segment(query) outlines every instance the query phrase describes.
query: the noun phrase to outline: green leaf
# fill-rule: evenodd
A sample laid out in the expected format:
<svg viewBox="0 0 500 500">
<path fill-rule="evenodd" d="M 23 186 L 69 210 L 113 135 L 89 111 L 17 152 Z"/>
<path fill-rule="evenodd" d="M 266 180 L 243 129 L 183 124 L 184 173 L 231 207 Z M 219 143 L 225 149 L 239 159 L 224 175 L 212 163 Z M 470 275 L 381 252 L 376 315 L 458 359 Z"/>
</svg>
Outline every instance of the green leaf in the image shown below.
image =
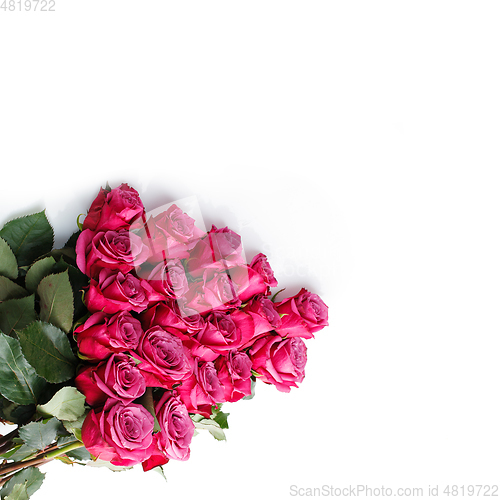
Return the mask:
<svg viewBox="0 0 500 500">
<path fill-rule="evenodd" d="M 9 336 L 13 336 L 14 334 L 13 330 L 22 329 L 37 319 L 34 307 L 34 295 L 30 295 L 19 299 L 11 299 L 0 303 L 0 330 Z"/>
<path fill-rule="evenodd" d="M 191 416 L 196 429 L 205 429 L 209 431 L 211 435 L 215 437 L 218 441 L 226 440 L 225 434 L 218 423 L 211 419 L 201 418 L 201 419 Z"/>
<path fill-rule="evenodd" d="M 27 423 L 31 419 L 35 412 L 35 408 L 36 408 L 34 404 L 26 405 L 18 405 L 18 404 L 8 400 L 0 395 L 0 418 L 8 422 L 11 422 L 20 425 Z"/>
<path fill-rule="evenodd" d="M 50 275 L 42 279 L 37 288 L 37 292 L 40 298 L 40 319 L 45 322 L 53 324 L 67 333 L 71 330 L 73 319 L 74 308 L 73 301 L 73 293 L 67 270 L 61 273 Z"/>
<path fill-rule="evenodd" d="M 85 396 L 78 391 L 75 387 L 67 386 L 59 390 L 47 404 L 37 406 L 37 411 L 41 414 L 48 416 L 53 416 L 61 420 L 75 421 L 85 413 Z"/>
<path fill-rule="evenodd" d="M 12 250 L 7 242 L 2 238 L 0 238 L 0 275 L 13 279 L 16 279 L 18 275 L 18 267 L 16 258 Z"/>
<path fill-rule="evenodd" d="M 40 396 L 46 388 L 47 384 L 45 380 L 39 376 L 31 365 L 27 362 L 22 353 L 19 340 L 9 337 L 0 331 L 0 358 L 2 361 L 0 364 L 0 393 L 7 399 L 21 405 L 37 404 Z"/>
<path fill-rule="evenodd" d="M 11 493 L 6 497 L 5 496 L 5 500 L 29 500 L 29 497 L 27 491 L 27 487 L 26 483 L 22 483 L 24 484 L 15 484 L 13 488 Z"/>
<path fill-rule="evenodd" d="M 81 434 L 81 430 L 84 422 L 87 415 L 87 411 L 85 413 L 76 419 L 77 420 L 71 421 L 63 420 L 62 422 L 66 430 L 72 434 L 80 441 L 82 441 Z"/>
<path fill-rule="evenodd" d="M 90 453 L 83 447 L 82 448 L 78 448 L 69 452 L 66 453 L 67 456 L 75 460 L 82 461 L 88 461 L 92 458 Z"/>
<path fill-rule="evenodd" d="M 28 446 L 37 450 L 42 450 L 52 443 L 56 438 L 61 426 L 59 420 L 55 418 L 52 418 L 47 420 L 38 422 L 33 422 L 19 428 L 19 436 L 24 442 Z"/>
<path fill-rule="evenodd" d="M 0 231 L 0 237 L 4 239 L 9 245 L 17 259 L 19 267 L 29 265 L 39 257 L 49 252 L 52 248 L 54 235 L 52 227 L 48 221 L 44 211 L 16 219 L 7 223 Z"/>
<path fill-rule="evenodd" d="M 40 487 L 45 477 L 45 474 L 41 472 L 37 467 L 28 467 L 14 474 L 8 482 L 6 482 L 1 491 L 1 498 L 3 499 L 12 492 L 16 485 L 26 485 L 26 489 L 28 496 L 33 495 Z"/>
<path fill-rule="evenodd" d="M 27 326 L 26 328 L 20 331 L 16 331 L 25 357 L 39 375 L 49 382 L 54 383 L 60 383 L 68 380 L 74 376 L 77 360 L 72 351 L 68 337 L 62 330 L 51 324 L 40 321 L 36 321 Z"/>
<path fill-rule="evenodd" d="M 56 263 L 55 259 L 51 256 L 35 261 L 27 272 L 25 280 L 25 285 L 28 291 L 32 293 L 36 291 L 38 285 L 42 279 L 50 273 L 53 267 Z"/>
<path fill-rule="evenodd" d="M 29 294 L 23 287 L 22 287 L 12 281 L 8 278 L 4 276 L 0 276 L 0 301 L 3 301 L 15 298 L 21 298 Z"/>
<path fill-rule="evenodd" d="M 229 428 L 227 420 L 227 417 L 231 414 L 220 411 L 213 417 L 214 421 L 218 423 L 221 429 L 227 429 Z"/>
</svg>

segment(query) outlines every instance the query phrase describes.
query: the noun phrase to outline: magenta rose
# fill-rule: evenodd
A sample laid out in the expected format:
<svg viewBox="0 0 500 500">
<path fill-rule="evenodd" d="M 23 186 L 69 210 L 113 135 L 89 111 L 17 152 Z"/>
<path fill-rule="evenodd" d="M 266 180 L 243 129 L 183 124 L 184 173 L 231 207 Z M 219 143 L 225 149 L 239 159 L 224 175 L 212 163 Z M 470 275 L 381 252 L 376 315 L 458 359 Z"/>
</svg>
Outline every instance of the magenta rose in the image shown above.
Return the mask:
<svg viewBox="0 0 500 500">
<path fill-rule="evenodd" d="M 218 357 L 214 363 L 218 373 L 218 377 L 224 387 L 224 399 L 228 402 L 235 402 L 246 396 L 251 395 L 251 371 L 252 363 L 246 352 L 230 351 L 227 355 Z"/>
<path fill-rule="evenodd" d="M 126 229 L 103 231 L 95 233 L 89 229 L 82 232 L 79 236 L 76 244 L 77 264 L 80 270 L 89 277 L 95 277 L 102 268 L 109 268 L 126 273 L 137 267 L 147 259 L 149 251 L 140 238 Z"/>
<path fill-rule="evenodd" d="M 115 271 L 105 268 L 100 271 L 97 279 L 91 279 L 89 288 L 85 296 L 85 300 L 87 308 L 90 312 L 97 312 L 101 311 L 109 314 L 113 314 L 122 311 L 131 311 L 140 312 L 146 309 L 151 301 L 161 300 L 162 296 L 158 295 L 147 282 L 139 279 L 131 274 L 124 274 L 120 271 Z"/>
<path fill-rule="evenodd" d="M 233 268 L 229 270 L 230 277 L 239 298 L 242 302 L 246 302 L 256 295 L 260 294 L 264 294 L 268 295 L 269 288 L 262 275 L 250 267 L 245 265 Z"/>
<path fill-rule="evenodd" d="M 221 229 L 212 226 L 212 229 L 201 239 L 197 243 L 190 253 L 187 262 L 187 271 L 195 278 L 200 278 L 207 268 L 215 271 L 222 271 L 232 267 L 244 264 L 242 253 L 241 237 L 236 233 L 226 227 Z"/>
<path fill-rule="evenodd" d="M 143 395 L 146 389 L 145 381 L 141 373 L 136 366 L 135 362 L 128 356 L 124 354 L 112 354 L 107 360 L 103 361 L 97 365 L 87 365 L 84 369 L 80 371 L 75 379 L 75 384 L 78 390 L 85 395 L 87 404 L 93 407 L 100 406 L 104 404 L 108 398 L 113 398 L 121 401 L 125 404 L 129 404 L 134 400 Z"/>
<path fill-rule="evenodd" d="M 281 335 L 291 337 L 299 336 L 307 339 L 315 336 L 313 334 L 328 325 L 328 307 L 317 294 L 312 293 L 303 288 L 294 296 L 286 299 L 276 304 L 276 308 L 282 317 L 282 325 L 275 330 Z"/>
<path fill-rule="evenodd" d="M 265 255 L 259 252 L 252 260 L 250 267 L 261 275 L 264 281 L 268 286 L 272 288 L 277 286 L 278 284 L 273 271 Z"/>
<path fill-rule="evenodd" d="M 155 291 L 164 296 L 164 298 L 179 298 L 183 296 L 188 292 L 189 286 L 183 266 L 179 259 L 173 259 L 165 262 L 161 262 L 155 266 L 147 278 L 148 282 Z"/>
<path fill-rule="evenodd" d="M 159 326 L 153 326 L 146 331 L 140 341 L 136 351 L 138 358 L 140 362 L 138 366 L 146 380 L 147 387 L 162 387 L 170 389 L 175 384 L 191 375 L 192 371 L 192 360 L 189 351 L 183 344 L 179 336 L 181 333 L 172 328 L 163 328 Z"/>
<path fill-rule="evenodd" d="M 145 226 L 139 231 L 146 244 L 150 247 L 151 253 L 150 261 L 154 263 L 174 258 L 182 259 L 188 257 L 189 251 L 205 233 L 196 227 L 193 219 L 174 204 L 167 210 L 154 217 L 150 218 Z"/>
<path fill-rule="evenodd" d="M 181 385 L 176 389 L 181 399 L 190 413 L 197 413 L 209 418 L 212 410 L 212 406 L 225 402 L 224 389 L 213 362 L 197 362 L 194 366 L 194 371 L 191 377 L 183 381 Z"/>
<path fill-rule="evenodd" d="M 118 187 L 110 190 L 101 189 L 98 195 L 92 203 L 88 213 L 83 223 L 83 230 L 90 229 L 93 231 L 106 230 L 115 230 L 121 228 L 127 228 L 132 220 L 142 214 L 144 210 L 142 202 L 137 191 L 126 184 L 122 184 Z"/>
<path fill-rule="evenodd" d="M 147 330 L 151 326 L 171 327 L 185 334 L 192 334 L 201 330 L 205 324 L 205 320 L 200 314 L 193 310 L 189 310 L 184 305 L 181 311 L 177 300 L 171 299 L 167 299 L 164 301 L 160 302 L 149 308 L 145 312 L 140 315 L 141 321 Z"/>
<path fill-rule="evenodd" d="M 160 428 L 160 431 L 155 435 L 157 450 L 167 459 L 173 459 L 181 461 L 188 460 L 190 455 L 190 444 L 195 431 L 195 427 L 186 407 L 179 398 L 170 391 L 166 391 L 163 395 L 160 400 L 155 403 L 155 411 Z"/>
<path fill-rule="evenodd" d="M 220 354 L 225 354 L 232 350 L 237 350 L 249 344 L 254 337 L 255 332 L 255 328 L 253 320 L 251 316 L 243 311 L 236 310 L 229 313 L 219 311 L 215 311 L 206 318 L 206 323 L 202 330 L 192 336 L 192 343 L 186 342 L 193 354 L 206 361 L 212 361 Z"/>
<path fill-rule="evenodd" d="M 291 387 L 297 387 L 297 383 L 303 382 L 304 374 L 304 370 L 307 359 L 307 350 L 305 344 L 301 338 L 297 337 L 283 339 L 280 335 L 271 334 L 260 338 L 253 344 L 249 351 L 249 355 L 252 362 L 252 369 L 259 374 L 259 379 L 268 384 L 273 384 L 282 392 L 289 392 Z"/>
<path fill-rule="evenodd" d="M 245 306 L 243 310 L 251 315 L 254 321 L 255 329 L 255 337 L 281 327 L 281 318 L 274 303 L 267 297 L 261 294 L 260 294 L 253 297 Z"/>
<path fill-rule="evenodd" d="M 134 403 L 127 405 L 120 401 L 109 399 L 104 408 L 98 410 L 94 409 L 89 412 L 82 426 L 82 440 L 85 447 L 91 454 L 100 459 L 118 466 L 132 466 L 142 462 L 150 457 L 154 448 L 153 438 L 154 418 L 143 406 Z"/>
<path fill-rule="evenodd" d="M 129 313 L 125 311 L 121 312 L 111 316 L 101 312 L 94 313 L 81 325 L 75 329 L 75 335 L 80 354 L 90 361 L 102 360 L 114 353 L 118 353 L 135 349 L 143 332 L 140 322 Z"/>
</svg>

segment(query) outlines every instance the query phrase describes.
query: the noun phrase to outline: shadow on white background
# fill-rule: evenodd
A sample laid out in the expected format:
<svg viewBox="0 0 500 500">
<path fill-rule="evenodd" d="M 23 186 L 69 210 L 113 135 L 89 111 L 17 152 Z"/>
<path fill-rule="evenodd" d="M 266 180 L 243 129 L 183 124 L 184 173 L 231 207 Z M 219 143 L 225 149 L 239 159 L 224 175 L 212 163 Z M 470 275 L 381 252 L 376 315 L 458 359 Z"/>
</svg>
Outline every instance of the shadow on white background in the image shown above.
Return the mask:
<svg viewBox="0 0 500 500">
<path fill-rule="evenodd" d="M 56 0 L 56 13 L 0 12 L 1 76 L 0 154 L 1 176 L 0 222 L 46 207 L 60 245 L 76 228 L 76 216 L 86 211 L 101 186 L 127 182 L 138 190 L 148 210 L 186 196 L 198 196 L 206 226 L 228 227 L 241 234 L 247 257 L 266 252 L 280 285 L 291 296 L 303 286 L 319 294 L 330 307 L 330 325 L 309 342 L 305 381 L 288 395 L 259 383 L 255 399 L 226 405 L 229 416 L 228 442 L 221 443 L 204 434 L 194 438 L 190 460 L 166 465 L 167 484 L 157 473 L 135 470 L 122 473 L 51 463 L 43 468 L 48 477 L 34 499 L 199 498 L 286 499 L 299 489 L 357 485 L 398 488 L 458 485 L 490 485 L 499 483 L 500 409 L 498 391 L 500 264 L 498 149 L 500 98 L 498 3 L 424 2 L 242 2 L 64 2 Z"/>
</svg>

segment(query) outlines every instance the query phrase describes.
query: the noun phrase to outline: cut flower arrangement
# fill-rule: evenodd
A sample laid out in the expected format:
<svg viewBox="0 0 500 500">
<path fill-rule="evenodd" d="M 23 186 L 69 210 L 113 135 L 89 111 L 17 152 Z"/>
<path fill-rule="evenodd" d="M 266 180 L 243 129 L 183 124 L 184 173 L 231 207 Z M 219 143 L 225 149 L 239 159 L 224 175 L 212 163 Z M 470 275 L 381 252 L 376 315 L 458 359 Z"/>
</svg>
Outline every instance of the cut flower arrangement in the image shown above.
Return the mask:
<svg viewBox="0 0 500 500">
<path fill-rule="evenodd" d="M 82 222 L 63 248 L 53 249 L 53 231 L 44 211 L 9 221 L 0 231 L 0 419 L 11 431 L 0 437 L 0 493 L 2 500 L 27 499 L 39 488 L 45 475 L 38 468 L 54 458 L 66 464 L 101 465 L 118 471 L 140 464 L 144 470 L 160 469 L 171 460 L 188 460 L 192 437 L 202 428 L 221 441 L 228 424 L 221 405 L 253 397 L 257 379 L 286 393 L 303 380 L 306 361 L 306 340 L 328 325 L 328 308 L 318 295 L 303 288 L 295 295 L 278 301 L 277 281 L 265 255 L 261 253 L 246 262 L 240 236 L 229 228 L 202 230 L 192 216 L 173 203 L 164 210 L 147 213 L 137 191 L 125 183 L 115 188 L 101 188 Z"/>
</svg>

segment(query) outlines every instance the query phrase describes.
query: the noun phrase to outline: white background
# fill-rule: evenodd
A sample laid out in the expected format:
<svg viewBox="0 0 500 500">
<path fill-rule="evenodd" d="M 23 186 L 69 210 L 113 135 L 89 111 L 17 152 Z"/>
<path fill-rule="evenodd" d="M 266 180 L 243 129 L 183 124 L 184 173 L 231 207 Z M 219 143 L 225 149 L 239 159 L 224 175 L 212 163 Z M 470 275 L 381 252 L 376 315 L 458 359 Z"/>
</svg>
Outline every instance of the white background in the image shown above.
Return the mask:
<svg viewBox="0 0 500 500">
<path fill-rule="evenodd" d="M 230 426 L 225 444 L 201 434 L 193 440 L 191 460 L 167 465 L 167 484 L 159 475 L 138 470 L 120 473 L 53 463 L 45 466 L 46 480 L 35 499 L 176 498 L 290 499 L 291 488 L 361 485 L 393 488 L 500 483 L 499 320 L 500 278 L 499 188 L 500 44 L 499 2 L 427 1 L 202 1 L 56 0 L 56 12 L 0 12 L 0 222 L 46 208 L 60 245 L 74 229 L 77 215 L 86 211 L 101 185 L 128 182 L 139 191 L 148 210 L 185 196 L 198 196 L 206 224 L 227 225 L 242 234 L 248 258 L 263 250 L 268 256 L 279 282 L 290 296 L 303 286 L 320 295 L 330 307 L 330 325 L 307 343 L 309 356 L 304 383 L 287 395 L 259 383 L 255 399 L 227 406 Z"/>
</svg>

